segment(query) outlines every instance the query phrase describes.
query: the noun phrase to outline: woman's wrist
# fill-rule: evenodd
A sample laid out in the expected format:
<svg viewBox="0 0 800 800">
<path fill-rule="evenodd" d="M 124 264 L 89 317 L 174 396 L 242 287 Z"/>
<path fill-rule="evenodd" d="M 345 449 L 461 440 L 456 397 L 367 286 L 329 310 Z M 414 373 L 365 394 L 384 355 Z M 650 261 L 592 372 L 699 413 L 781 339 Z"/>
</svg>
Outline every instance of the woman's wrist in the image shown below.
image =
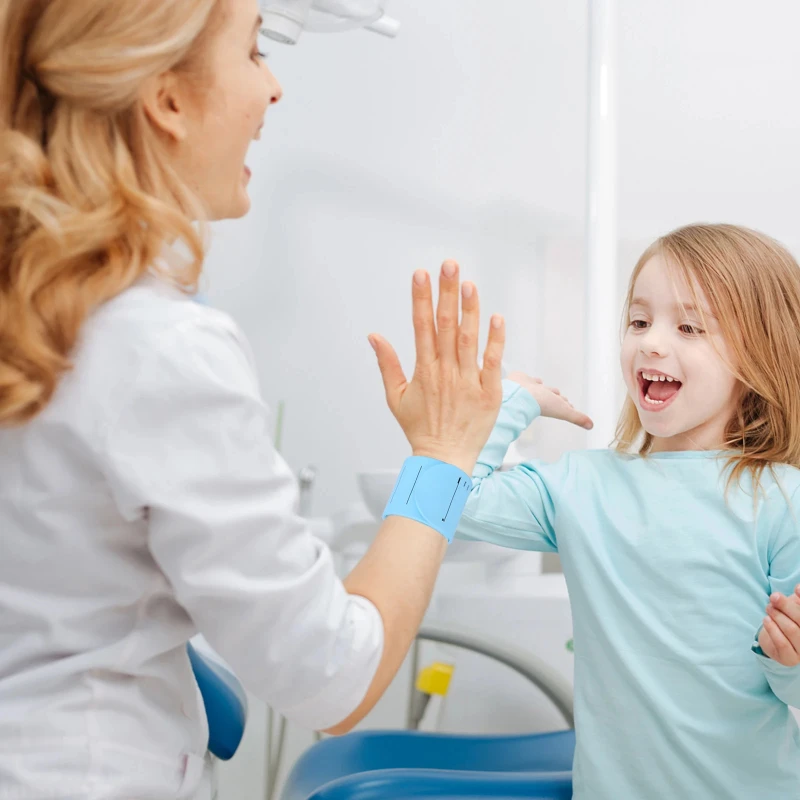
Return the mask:
<svg viewBox="0 0 800 800">
<path fill-rule="evenodd" d="M 435 459 L 454 466 L 460 469 L 469 476 L 473 474 L 474 467 L 477 460 L 477 456 L 470 456 L 450 450 L 439 450 L 435 448 L 413 448 L 413 456 L 421 456 Z"/>
</svg>

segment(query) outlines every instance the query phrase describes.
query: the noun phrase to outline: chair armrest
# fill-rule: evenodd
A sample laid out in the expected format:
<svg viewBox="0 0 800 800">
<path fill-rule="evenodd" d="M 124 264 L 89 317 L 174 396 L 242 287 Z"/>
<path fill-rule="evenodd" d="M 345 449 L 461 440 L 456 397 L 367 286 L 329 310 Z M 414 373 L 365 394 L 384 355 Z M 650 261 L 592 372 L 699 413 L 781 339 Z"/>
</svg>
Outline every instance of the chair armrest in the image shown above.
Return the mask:
<svg viewBox="0 0 800 800">
<path fill-rule="evenodd" d="M 556 707 L 564 717 L 570 727 L 574 727 L 573 686 L 551 667 L 538 657 L 531 653 L 467 629 L 458 627 L 440 628 L 436 626 L 424 625 L 417 634 L 417 639 L 436 642 L 469 650 L 486 656 L 506 665 L 520 674 L 536 686 Z"/>
</svg>

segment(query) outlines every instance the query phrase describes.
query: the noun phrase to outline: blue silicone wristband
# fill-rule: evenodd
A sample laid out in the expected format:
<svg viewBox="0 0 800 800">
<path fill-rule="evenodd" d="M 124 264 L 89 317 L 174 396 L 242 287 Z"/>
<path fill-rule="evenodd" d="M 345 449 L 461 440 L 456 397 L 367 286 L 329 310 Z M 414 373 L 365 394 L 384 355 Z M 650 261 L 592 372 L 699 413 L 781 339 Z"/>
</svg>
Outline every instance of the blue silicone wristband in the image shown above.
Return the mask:
<svg viewBox="0 0 800 800">
<path fill-rule="evenodd" d="M 472 487 L 472 480 L 464 471 L 450 464 L 434 459 L 421 456 L 411 456 L 405 462 L 383 516 L 384 520 L 387 516 L 401 516 L 416 520 L 438 531 L 450 542 L 453 537 Z"/>
</svg>

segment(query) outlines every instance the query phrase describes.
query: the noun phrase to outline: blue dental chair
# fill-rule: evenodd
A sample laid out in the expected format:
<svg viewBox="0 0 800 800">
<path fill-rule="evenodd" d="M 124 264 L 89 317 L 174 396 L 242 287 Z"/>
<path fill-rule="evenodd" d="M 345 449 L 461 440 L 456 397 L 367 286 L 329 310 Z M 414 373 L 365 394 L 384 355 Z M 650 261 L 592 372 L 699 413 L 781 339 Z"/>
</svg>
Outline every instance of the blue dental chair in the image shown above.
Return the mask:
<svg viewBox="0 0 800 800">
<path fill-rule="evenodd" d="M 423 733 L 415 731 L 362 731 L 320 741 L 304 753 L 293 768 L 282 791 L 281 800 L 398 800 L 414 797 L 446 800 L 502 798 L 509 800 L 569 800 L 572 796 L 572 761 L 575 742 L 573 726 L 571 686 L 545 664 L 528 653 L 467 633 L 426 627 L 419 631 L 418 640 L 434 641 L 482 653 L 516 670 L 542 691 L 561 712 L 571 729 L 551 733 L 508 736 L 476 736 Z M 247 703 L 241 685 L 231 672 L 189 643 L 188 653 L 206 708 L 210 732 L 209 751 L 224 761 L 232 757 L 240 744 L 246 723 Z"/>
<path fill-rule="evenodd" d="M 486 798 L 568 800 L 572 797 L 572 755 L 574 748 L 574 731 L 518 736 L 469 736 L 401 731 L 394 732 L 364 731 L 321 741 L 306 752 L 295 765 L 282 792 L 281 800 L 399 800 L 413 797 L 440 798 Z"/>
<path fill-rule="evenodd" d="M 283 788 L 280 800 L 396 800 L 412 798 L 466 799 L 501 798 L 508 800 L 569 800 L 572 796 L 572 763 L 575 743 L 571 686 L 545 663 L 528 653 L 468 632 L 424 627 L 418 634 L 418 640 L 438 642 L 483 654 L 512 668 L 540 689 L 559 710 L 570 728 L 552 733 L 508 736 L 475 736 L 423 733 L 415 731 L 358 731 L 342 737 L 324 739 L 307 750 L 294 766 Z"/>
<path fill-rule="evenodd" d="M 243 737 L 247 715 L 247 697 L 237 677 L 191 642 L 186 646 L 190 662 L 204 702 L 209 730 L 209 741 L 208 748 L 212 755 L 222 760 L 229 760 L 236 752 Z"/>
</svg>

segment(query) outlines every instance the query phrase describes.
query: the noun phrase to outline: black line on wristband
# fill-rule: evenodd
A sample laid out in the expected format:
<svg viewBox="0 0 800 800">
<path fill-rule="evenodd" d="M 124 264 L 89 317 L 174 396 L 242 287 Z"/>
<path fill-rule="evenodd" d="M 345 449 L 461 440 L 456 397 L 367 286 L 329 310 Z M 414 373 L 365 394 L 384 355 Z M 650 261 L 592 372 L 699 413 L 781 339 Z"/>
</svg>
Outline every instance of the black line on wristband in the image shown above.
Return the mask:
<svg viewBox="0 0 800 800">
<path fill-rule="evenodd" d="M 457 491 L 460 486 L 461 478 L 459 477 L 457 485 L 451 498 L 450 504 L 448 508 L 447 512 L 445 516 L 442 520 L 444 522 L 449 514 L 451 509 L 453 500 Z"/>
<path fill-rule="evenodd" d="M 409 502 L 417 481 L 422 470 L 422 466 L 420 466 L 418 473 L 418 474 L 415 479 L 414 483 L 407 499 L 406 504 L 410 503 Z"/>
</svg>

